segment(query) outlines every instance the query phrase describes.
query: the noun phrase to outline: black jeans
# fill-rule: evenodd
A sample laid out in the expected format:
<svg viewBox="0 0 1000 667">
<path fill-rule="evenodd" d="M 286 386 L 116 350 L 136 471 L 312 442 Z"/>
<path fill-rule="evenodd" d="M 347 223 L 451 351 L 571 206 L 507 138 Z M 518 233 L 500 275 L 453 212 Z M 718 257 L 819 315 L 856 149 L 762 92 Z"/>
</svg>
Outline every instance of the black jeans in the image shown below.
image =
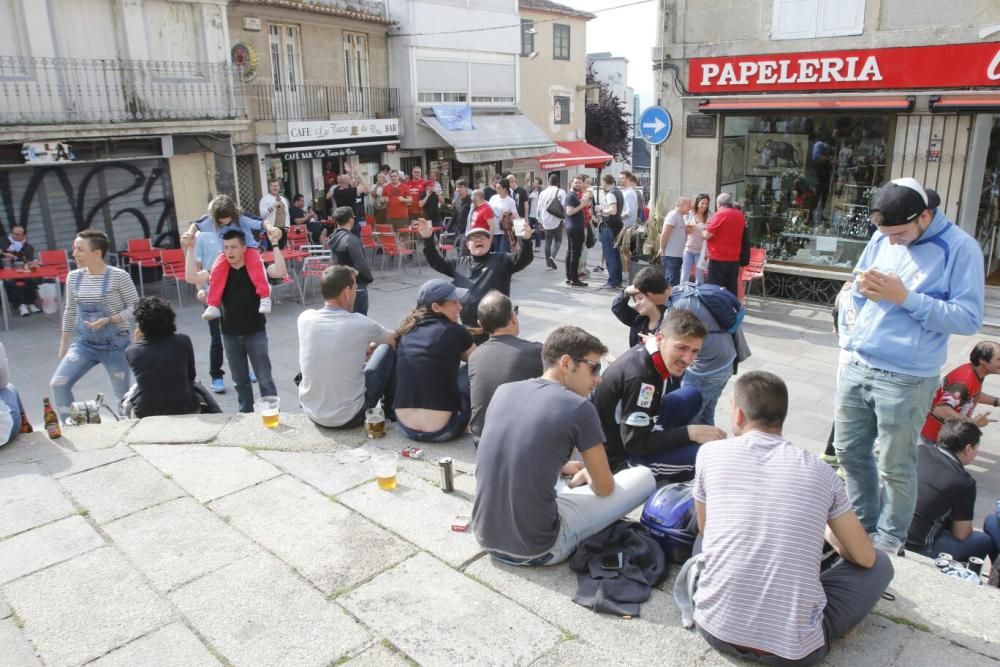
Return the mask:
<svg viewBox="0 0 1000 667">
<path fill-rule="evenodd" d="M 563 225 L 561 224 L 557 227 L 550 230 L 543 230 L 545 246 L 545 258 L 548 259 L 558 255 L 562 241 L 563 233 Z M 555 246 L 553 250 L 553 241 Z"/>
<path fill-rule="evenodd" d="M 36 305 L 38 300 L 38 285 L 40 281 L 36 279 L 20 279 L 16 280 L 4 280 L 4 287 L 7 291 L 12 309 L 16 309 L 23 305 Z"/>
<path fill-rule="evenodd" d="M 221 379 L 224 375 L 223 365 L 224 353 L 221 331 L 221 320 L 217 318 L 208 322 L 211 337 L 210 348 L 210 377 L 213 379 Z"/>
<path fill-rule="evenodd" d="M 359 285 L 357 288 L 354 308 L 352 312 L 361 314 L 367 316 L 369 307 L 367 285 Z"/>
<path fill-rule="evenodd" d="M 738 286 L 740 270 L 739 261 L 722 261 L 710 259 L 708 270 L 705 282 L 723 287 L 730 291 L 734 296 L 738 295 Z"/>
<path fill-rule="evenodd" d="M 567 252 L 565 264 L 567 280 L 573 282 L 578 281 L 578 265 L 580 260 L 585 239 L 585 233 L 582 228 L 570 227 L 566 230 L 567 242 Z"/>
</svg>

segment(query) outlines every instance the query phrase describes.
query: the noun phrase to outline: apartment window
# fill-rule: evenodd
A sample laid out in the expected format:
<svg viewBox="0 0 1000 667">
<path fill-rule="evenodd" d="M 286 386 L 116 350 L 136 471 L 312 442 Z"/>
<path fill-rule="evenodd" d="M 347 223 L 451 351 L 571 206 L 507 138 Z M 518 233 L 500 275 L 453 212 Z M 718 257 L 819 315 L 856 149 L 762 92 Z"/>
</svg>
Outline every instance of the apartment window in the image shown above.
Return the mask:
<svg viewBox="0 0 1000 667">
<path fill-rule="evenodd" d="M 0 56 L 20 57 L 28 55 L 24 38 L 23 23 L 20 12 L 21 1 L 12 0 L 0 0 Z M 16 71 L 12 72 L 9 67 L 15 67 L 10 63 L 4 71 L 0 71 L 0 76 L 19 75 L 24 73 L 20 64 L 16 66 Z"/>
<path fill-rule="evenodd" d="M 175 62 L 204 62 L 204 41 L 200 8 L 192 4 L 159 0 L 148 0 L 143 4 L 147 25 L 147 34 L 150 52 L 155 60 Z"/>
<path fill-rule="evenodd" d="M 472 102 L 478 104 L 516 104 L 516 68 L 513 61 L 503 63 L 457 62 L 425 58 L 416 58 L 417 80 L 417 101 L 423 104 Z"/>
<path fill-rule="evenodd" d="M 553 112 L 554 124 L 560 125 L 565 124 L 570 124 L 571 120 L 570 115 L 570 98 L 565 96 L 558 96 L 553 98 Z"/>
<path fill-rule="evenodd" d="M 863 34 L 865 7 L 865 0 L 773 0 L 771 40 L 802 39 L 855 35 Z"/>
<path fill-rule="evenodd" d="M 535 51 L 535 32 L 534 21 L 529 19 L 521 19 L 521 56 L 527 57 Z"/>
<path fill-rule="evenodd" d="M 553 59 L 566 60 L 570 60 L 570 26 L 559 24 L 553 24 Z"/>
<path fill-rule="evenodd" d="M 367 35 L 362 33 L 344 32 L 344 45 L 346 80 L 348 87 L 365 87 L 369 86 L 368 53 L 368 44 Z"/>
</svg>

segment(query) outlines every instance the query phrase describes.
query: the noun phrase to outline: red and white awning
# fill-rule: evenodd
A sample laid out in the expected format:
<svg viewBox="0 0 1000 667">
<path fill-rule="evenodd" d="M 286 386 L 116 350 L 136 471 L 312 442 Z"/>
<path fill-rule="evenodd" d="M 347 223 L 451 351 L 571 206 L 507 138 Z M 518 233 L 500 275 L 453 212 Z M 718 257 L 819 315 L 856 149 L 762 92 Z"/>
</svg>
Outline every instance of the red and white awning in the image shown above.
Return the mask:
<svg viewBox="0 0 1000 667">
<path fill-rule="evenodd" d="M 611 155 L 583 141 L 557 142 L 557 151 L 537 157 L 541 170 L 552 170 L 569 167 L 582 167 L 599 169 L 605 166 L 613 159 Z"/>
</svg>

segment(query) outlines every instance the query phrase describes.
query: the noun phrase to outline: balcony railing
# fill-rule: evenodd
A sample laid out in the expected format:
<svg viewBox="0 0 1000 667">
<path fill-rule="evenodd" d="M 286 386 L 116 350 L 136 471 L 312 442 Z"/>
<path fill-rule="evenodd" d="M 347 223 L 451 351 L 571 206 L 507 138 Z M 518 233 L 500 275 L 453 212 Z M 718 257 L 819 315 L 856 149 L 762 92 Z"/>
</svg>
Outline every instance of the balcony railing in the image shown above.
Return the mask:
<svg viewBox="0 0 1000 667">
<path fill-rule="evenodd" d="M 249 115 L 258 120 L 328 120 L 340 116 L 366 118 L 398 118 L 398 90 L 393 88 L 357 87 L 319 84 L 281 85 L 259 83 L 247 86 L 247 104 Z"/>
<path fill-rule="evenodd" d="M 235 68 L 227 63 L 196 63 L 50 58 L 0 57 L 0 125 L 239 119 L 245 117 L 242 79 Z"/>
</svg>

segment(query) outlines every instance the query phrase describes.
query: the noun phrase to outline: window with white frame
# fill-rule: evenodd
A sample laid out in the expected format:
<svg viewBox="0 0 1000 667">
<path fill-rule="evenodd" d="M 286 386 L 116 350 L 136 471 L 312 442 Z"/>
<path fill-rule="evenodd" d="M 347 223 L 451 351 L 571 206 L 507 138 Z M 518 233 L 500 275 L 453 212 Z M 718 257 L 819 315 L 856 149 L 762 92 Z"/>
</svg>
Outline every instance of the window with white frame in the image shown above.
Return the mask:
<svg viewBox="0 0 1000 667">
<path fill-rule="evenodd" d="M 417 57 L 416 62 L 417 88 L 417 101 L 424 104 L 469 102 L 477 104 L 516 104 L 516 67 L 513 60 L 502 62 L 456 62 L 452 60 Z"/>
<path fill-rule="evenodd" d="M 555 96 L 553 99 L 553 121 L 555 125 L 570 124 L 571 120 L 571 113 L 570 108 L 571 99 L 567 96 Z"/>
<path fill-rule="evenodd" d="M 363 33 L 344 32 L 344 45 L 346 80 L 348 87 L 365 87 L 369 86 L 368 53 L 368 44 L 367 35 Z"/>
<path fill-rule="evenodd" d="M 800 39 L 854 35 L 864 34 L 865 0 L 773 0 L 771 40 Z"/>
</svg>

